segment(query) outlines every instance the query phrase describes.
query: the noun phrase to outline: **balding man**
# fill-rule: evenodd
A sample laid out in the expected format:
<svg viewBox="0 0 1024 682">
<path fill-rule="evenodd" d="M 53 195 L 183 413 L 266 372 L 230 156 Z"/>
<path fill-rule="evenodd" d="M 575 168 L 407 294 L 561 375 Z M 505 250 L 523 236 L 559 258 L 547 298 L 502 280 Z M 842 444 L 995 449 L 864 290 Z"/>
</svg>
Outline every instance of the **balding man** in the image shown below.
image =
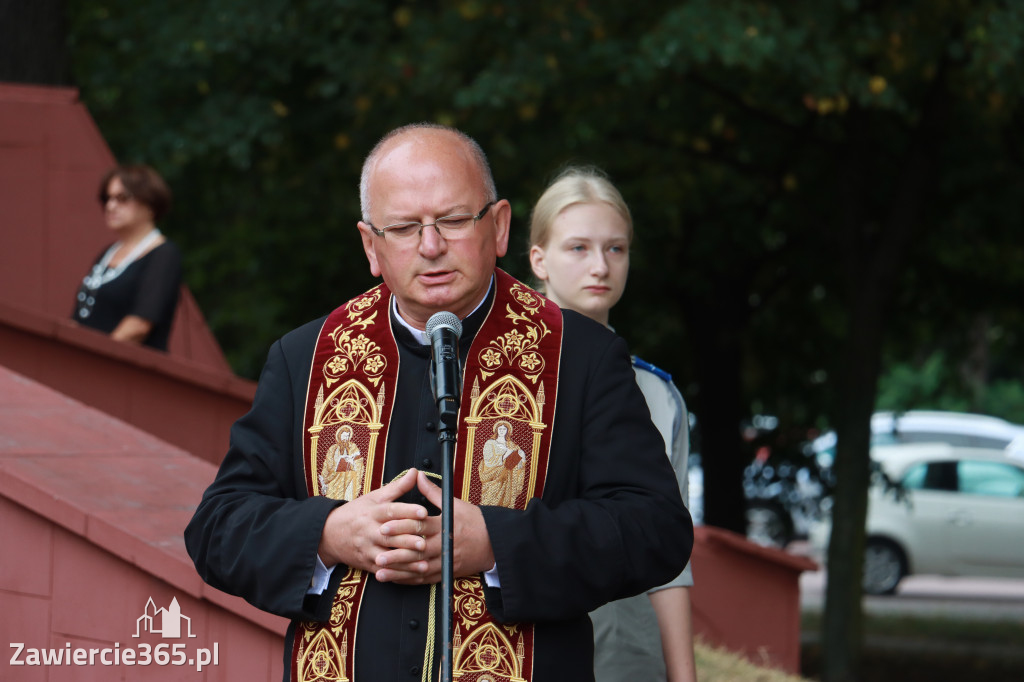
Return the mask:
<svg viewBox="0 0 1024 682">
<path fill-rule="evenodd" d="M 438 311 L 450 311 L 462 320 L 463 387 L 454 464 L 454 571 L 452 666 L 456 680 L 534 681 L 593 680 L 593 641 L 588 612 L 605 602 L 644 591 L 679 574 L 692 548 L 692 524 L 635 380 L 625 342 L 600 325 L 554 305 L 495 266 L 507 249 L 512 208 L 498 197 L 485 155 L 475 141 L 455 129 L 419 123 L 390 132 L 365 160 L 360 189 L 363 216 L 358 226 L 371 271 L 384 283 L 280 339 L 270 350 L 251 411 L 232 427 L 230 450 L 185 533 L 187 548 L 204 580 L 261 608 L 293 619 L 286 640 L 284 679 L 372 682 L 437 679 L 442 647 L 441 602 L 440 446 L 430 383 L 426 321 Z M 343 428 L 361 466 L 329 454 Z M 347 486 L 324 484 L 342 474 Z"/>
</svg>

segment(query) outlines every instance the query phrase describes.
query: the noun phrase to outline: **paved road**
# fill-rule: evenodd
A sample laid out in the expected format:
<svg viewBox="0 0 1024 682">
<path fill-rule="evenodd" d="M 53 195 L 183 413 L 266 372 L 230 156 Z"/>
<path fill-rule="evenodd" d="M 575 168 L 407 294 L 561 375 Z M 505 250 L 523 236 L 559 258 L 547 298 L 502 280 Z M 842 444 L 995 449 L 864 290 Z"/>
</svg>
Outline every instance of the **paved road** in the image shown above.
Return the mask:
<svg viewBox="0 0 1024 682">
<path fill-rule="evenodd" d="M 928 576 L 908 576 L 902 581 L 894 595 L 882 597 L 864 596 L 865 611 L 869 613 L 892 615 L 925 615 L 977 620 L 1009 620 L 1024 623 L 1024 580 Z M 826 574 L 826 570 L 803 573 L 800 580 L 802 609 L 815 611 L 823 609 Z M 821 560 L 806 542 L 794 542 L 787 547 L 787 551 L 808 557 L 822 564 Z"/>
<path fill-rule="evenodd" d="M 863 601 L 867 613 L 891 615 L 923 615 L 975 620 L 1010 620 L 1024 623 L 1024 580 L 953 578 L 934 576 L 909 576 L 903 580 L 894 595 L 884 597 L 866 596 Z M 825 571 L 802 574 L 800 582 L 802 608 L 806 610 L 820 610 L 824 605 Z"/>
</svg>

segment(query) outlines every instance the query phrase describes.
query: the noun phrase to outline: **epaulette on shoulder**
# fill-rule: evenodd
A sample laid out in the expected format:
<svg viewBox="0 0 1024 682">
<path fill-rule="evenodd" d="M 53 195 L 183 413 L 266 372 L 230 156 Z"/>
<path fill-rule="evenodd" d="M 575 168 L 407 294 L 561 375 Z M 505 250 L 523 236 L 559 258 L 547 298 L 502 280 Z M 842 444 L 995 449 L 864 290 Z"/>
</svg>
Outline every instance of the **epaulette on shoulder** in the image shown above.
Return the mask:
<svg viewBox="0 0 1024 682">
<path fill-rule="evenodd" d="M 672 382 L 671 374 L 644 360 L 636 356 L 631 356 L 632 364 L 636 367 L 646 370 L 652 373 L 667 382 Z"/>
</svg>

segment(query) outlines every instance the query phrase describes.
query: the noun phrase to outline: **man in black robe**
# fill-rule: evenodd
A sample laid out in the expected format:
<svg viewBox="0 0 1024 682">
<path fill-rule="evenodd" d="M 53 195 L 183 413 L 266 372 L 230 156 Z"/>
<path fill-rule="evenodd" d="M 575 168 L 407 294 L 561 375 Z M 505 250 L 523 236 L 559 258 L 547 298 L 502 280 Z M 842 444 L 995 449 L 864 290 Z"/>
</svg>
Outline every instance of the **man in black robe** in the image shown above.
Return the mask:
<svg viewBox="0 0 1024 682">
<path fill-rule="evenodd" d="M 440 472 L 441 455 L 429 378 L 429 346 L 423 330 L 430 315 L 446 309 L 464 320 L 460 348 L 464 358 L 495 299 L 496 259 L 507 251 L 511 211 L 507 200 L 498 200 L 486 158 L 475 142 L 455 129 L 417 124 L 391 132 L 366 158 L 361 186 L 363 219 L 358 226 L 373 275 L 381 276 L 393 295 L 388 307 L 399 358 L 397 392 L 387 431 L 384 485 L 345 502 L 309 493 L 303 459 L 304 418 L 312 357 L 324 320 L 312 322 L 286 335 L 271 347 L 251 411 L 233 426 L 229 452 L 185 532 L 186 546 L 204 580 L 265 610 L 293 619 L 286 644 L 285 679 L 291 674 L 296 621 L 327 621 L 344 572 L 357 568 L 368 573 L 360 606 L 350 679 L 366 682 L 437 679 L 437 658 L 423 655 L 445 645 L 431 629 L 430 587 L 441 578 L 440 490 L 426 474 Z M 487 610 L 497 622 L 531 624 L 535 632 L 528 681 L 592 680 L 593 642 L 588 612 L 605 602 L 645 591 L 677 575 L 687 561 L 693 541 L 692 525 L 633 373 L 624 341 L 584 316 L 565 311 L 554 420 L 543 493 L 521 509 L 476 505 L 457 499 L 454 506 L 454 576 L 484 576 Z M 473 217 L 470 223 L 444 220 L 448 216 Z"/>
</svg>

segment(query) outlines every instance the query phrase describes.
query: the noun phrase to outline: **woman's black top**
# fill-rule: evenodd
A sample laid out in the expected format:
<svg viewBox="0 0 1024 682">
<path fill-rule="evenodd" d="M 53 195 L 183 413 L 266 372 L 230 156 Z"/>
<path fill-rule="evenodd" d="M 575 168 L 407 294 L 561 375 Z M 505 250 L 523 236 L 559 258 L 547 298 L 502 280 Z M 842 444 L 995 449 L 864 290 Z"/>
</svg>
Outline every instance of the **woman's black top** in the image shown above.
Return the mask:
<svg viewBox="0 0 1024 682">
<path fill-rule="evenodd" d="M 91 291 L 83 282 L 77 293 L 72 318 L 80 324 L 110 334 L 125 316 L 136 315 L 154 324 L 143 344 L 166 352 L 181 283 L 181 255 L 177 246 L 170 241 L 166 241 L 132 263 L 116 278 Z M 94 265 L 102 259 L 106 249 L 94 260 Z"/>
</svg>

